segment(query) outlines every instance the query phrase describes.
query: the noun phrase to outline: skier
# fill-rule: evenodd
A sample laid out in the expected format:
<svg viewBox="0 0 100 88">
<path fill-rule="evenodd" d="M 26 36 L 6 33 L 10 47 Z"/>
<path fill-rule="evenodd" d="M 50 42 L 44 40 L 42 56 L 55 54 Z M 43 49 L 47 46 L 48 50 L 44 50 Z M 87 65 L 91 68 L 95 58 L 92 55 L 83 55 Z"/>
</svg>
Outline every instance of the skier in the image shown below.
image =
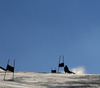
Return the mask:
<svg viewBox="0 0 100 88">
<path fill-rule="evenodd" d="M 67 65 L 64 67 L 65 74 L 66 73 L 72 74 L 76 74 L 74 72 L 70 71 Z"/>
</svg>

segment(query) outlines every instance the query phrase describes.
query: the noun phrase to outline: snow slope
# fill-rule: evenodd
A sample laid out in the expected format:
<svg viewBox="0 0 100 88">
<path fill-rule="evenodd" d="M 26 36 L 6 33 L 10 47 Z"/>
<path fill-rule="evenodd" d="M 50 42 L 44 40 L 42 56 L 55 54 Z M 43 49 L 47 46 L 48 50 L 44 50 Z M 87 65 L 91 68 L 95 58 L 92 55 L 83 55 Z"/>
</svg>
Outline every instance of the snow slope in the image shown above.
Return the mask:
<svg viewBox="0 0 100 88">
<path fill-rule="evenodd" d="M 77 74 L 73 74 L 57 73 L 43 73 L 27 72 L 15 72 L 15 77 L 14 81 L 11 80 L 12 76 L 12 73 L 7 73 L 6 79 L 5 81 L 3 80 L 4 76 L 4 72 L 2 71 L 0 71 L 0 88 L 100 88 L 100 75 L 84 74 L 81 75 Z"/>
</svg>

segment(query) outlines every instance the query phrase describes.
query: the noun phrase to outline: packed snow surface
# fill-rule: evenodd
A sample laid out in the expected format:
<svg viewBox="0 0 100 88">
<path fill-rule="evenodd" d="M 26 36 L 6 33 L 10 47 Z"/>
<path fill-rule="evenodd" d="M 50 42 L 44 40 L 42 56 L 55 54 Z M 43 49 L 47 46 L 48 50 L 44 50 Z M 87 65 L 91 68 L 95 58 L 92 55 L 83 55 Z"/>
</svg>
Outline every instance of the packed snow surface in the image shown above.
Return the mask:
<svg viewBox="0 0 100 88">
<path fill-rule="evenodd" d="M 12 73 L 8 72 L 7 73 L 5 81 L 3 80 L 4 76 L 5 73 L 2 71 L 0 71 L 0 88 L 100 88 L 100 75 L 92 74 L 73 74 L 57 73 L 44 73 L 28 72 L 15 72 L 15 76 L 13 81 L 12 79 Z"/>
</svg>

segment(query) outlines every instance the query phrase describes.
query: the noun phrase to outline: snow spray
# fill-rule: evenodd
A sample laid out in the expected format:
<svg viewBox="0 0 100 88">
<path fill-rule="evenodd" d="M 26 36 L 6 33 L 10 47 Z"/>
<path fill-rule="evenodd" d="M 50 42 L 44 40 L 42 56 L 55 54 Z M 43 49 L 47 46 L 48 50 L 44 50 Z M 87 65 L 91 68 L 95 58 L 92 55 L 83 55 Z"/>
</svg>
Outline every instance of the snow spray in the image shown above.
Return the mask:
<svg viewBox="0 0 100 88">
<path fill-rule="evenodd" d="M 80 67 L 72 68 L 72 70 L 70 70 L 77 74 L 86 74 L 85 71 L 85 67 L 83 66 Z"/>
</svg>

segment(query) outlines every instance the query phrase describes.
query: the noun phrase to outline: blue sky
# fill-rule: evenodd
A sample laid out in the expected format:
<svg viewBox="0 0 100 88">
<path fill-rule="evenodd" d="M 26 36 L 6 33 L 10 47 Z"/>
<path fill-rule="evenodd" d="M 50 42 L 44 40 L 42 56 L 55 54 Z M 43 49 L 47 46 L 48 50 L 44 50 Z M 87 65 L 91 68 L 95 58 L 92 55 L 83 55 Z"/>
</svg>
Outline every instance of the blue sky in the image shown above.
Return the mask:
<svg viewBox="0 0 100 88">
<path fill-rule="evenodd" d="M 11 65 L 14 58 L 16 61 L 16 70 L 21 71 L 42 72 L 50 72 L 51 67 L 55 68 L 56 67 L 58 66 L 58 62 L 59 58 L 60 55 L 64 55 L 65 59 L 65 64 L 67 64 L 68 65 L 70 69 L 76 67 L 83 66 L 86 68 L 86 72 L 90 74 L 100 74 L 100 21 L 100 0 L 1 0 L 0 3 L 0 66 L 6 67 L 7 60 L 10 59 L 11 61 L 10 63 Z"/>
</svg>

